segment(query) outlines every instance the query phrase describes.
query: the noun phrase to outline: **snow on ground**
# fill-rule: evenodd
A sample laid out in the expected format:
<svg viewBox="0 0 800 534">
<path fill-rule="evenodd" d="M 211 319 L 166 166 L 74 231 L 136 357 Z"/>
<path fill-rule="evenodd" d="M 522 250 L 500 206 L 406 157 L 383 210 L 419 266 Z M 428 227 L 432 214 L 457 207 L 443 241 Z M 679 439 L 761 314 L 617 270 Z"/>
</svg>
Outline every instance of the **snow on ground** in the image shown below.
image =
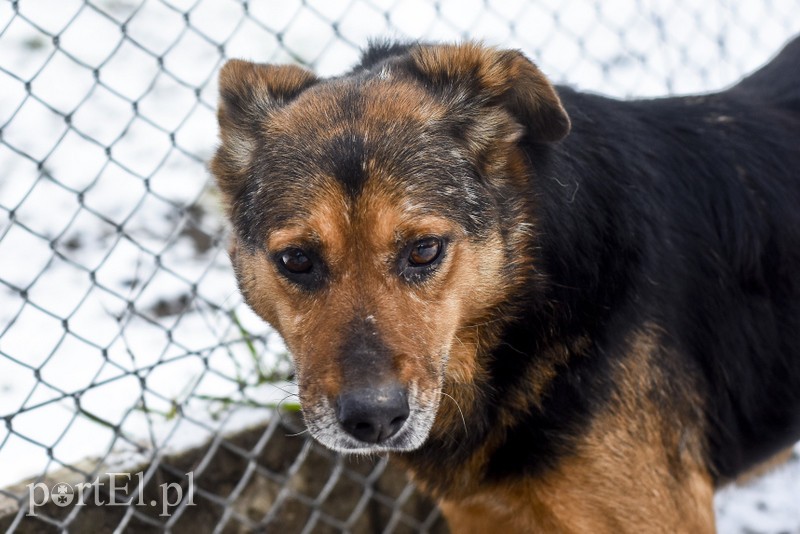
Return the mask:
<svg viewBox="0 0 800 534">
<path fill-rule="evenodd" d="M 225 56 L 276 62 L 302 61 L 324 75 L 339 73 L 357 60 L 358 50 L 370 37 L 471 38 L 523 49 L 553 78 L 585 89 L 621 96 L 707 91 L 728 85 L 769 58 L 800 26 L 800 7 L 795 0 L 763 2 L 706 1 L 458 0 L 330 0 L 239 3 L 231 0 L 23 0 L 0 3 L 0 368 L 0 458 L 0 487 L 89 457 L 123 462 L 160 448 L 177 449 L 203 441 L 216 431 L 236 429 L 268 416 L 265 408 L 285 399 L 287 384 L 271 387 L 259 383 L 258 377 L 287 369 L 283 343 L 241 304 L 225 255 L 218 203 L 205 167 L 215 145 L 215 75 Z M 716 499 L 720 532 L 800 532 L 800 461 L 796 457 L 783 469 L 744 488 L 725 489 Z M 257 337 L 251 346 L 241 340 L 242 329 Z"/>
</svg>

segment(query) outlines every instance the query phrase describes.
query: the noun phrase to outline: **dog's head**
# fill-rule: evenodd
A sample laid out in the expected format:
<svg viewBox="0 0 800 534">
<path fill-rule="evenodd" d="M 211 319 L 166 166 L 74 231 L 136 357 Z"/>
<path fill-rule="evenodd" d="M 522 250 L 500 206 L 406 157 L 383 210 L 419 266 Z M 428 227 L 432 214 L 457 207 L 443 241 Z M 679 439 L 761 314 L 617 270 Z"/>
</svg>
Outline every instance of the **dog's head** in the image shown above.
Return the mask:
<svg viewBox="0 0 800 534">
<path fill-rule="evenodd" d="M 386 47 L 366 54 L 361 66 L 345 77 L 322 80 L 300 67 L 262 65 L 233 60 L 225 65 L 220 76 L 220 146 L 212 165 L 234 228 L 231 257 L 242 293 L 251 307 L 280 332 L 294 357 L 303 413 L 312 434 L 324 444 L 339 451 L 360 452 L 413 450 L 423 445 L 436 417 L 444 383 L 472 383 L 481 371 L 476 359 L 485 340 L 480 327 L 498 319 L 494 316 L 531 262 L 529 246 L 531 226 L 524 213 L 529 199 L 520 198 L 529 173 L 518 144 L 523 137 L 536 144 L 559 140 L 569 131 L 569 121 L 553 88 L 536 67 L 519 53 L 466 44 L 455 46 Z"/>
</svg>

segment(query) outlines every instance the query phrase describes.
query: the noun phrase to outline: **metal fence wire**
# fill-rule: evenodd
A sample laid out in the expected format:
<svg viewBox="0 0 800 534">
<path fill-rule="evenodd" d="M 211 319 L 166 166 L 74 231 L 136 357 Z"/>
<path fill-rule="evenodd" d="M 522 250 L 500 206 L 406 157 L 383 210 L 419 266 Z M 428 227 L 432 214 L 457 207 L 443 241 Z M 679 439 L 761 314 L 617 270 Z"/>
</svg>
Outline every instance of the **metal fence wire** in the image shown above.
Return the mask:
<svg viewBox="0 0 800 534">
<path fill-rule="evenodd" d="M 206 166 L 216 142 L 216 73 L 228 57 L 303 64 L 324 75 L 339 73 L 357 60 L 359 50 L 371 36 L 440 40 L 472 39 L 523 49 L 555 80 L 619 96 L 705 91 L 726 85 L 768 58 L 800 25 L 798 1 L 499 0 L 319 0 L 263 1 L 199 0 L 1 0 L 0 5 L 0 517 L 0 528 L 22 532 L 166 531 L 395 532 L 444 531 L 439 513 L 384 459 L 344 460 L 314 444 L 302 430 L 291 381 L 291 366 L 280 339 L 245 307 L 238 295 L 225 252 L 225 228 Z"/>
</svg>

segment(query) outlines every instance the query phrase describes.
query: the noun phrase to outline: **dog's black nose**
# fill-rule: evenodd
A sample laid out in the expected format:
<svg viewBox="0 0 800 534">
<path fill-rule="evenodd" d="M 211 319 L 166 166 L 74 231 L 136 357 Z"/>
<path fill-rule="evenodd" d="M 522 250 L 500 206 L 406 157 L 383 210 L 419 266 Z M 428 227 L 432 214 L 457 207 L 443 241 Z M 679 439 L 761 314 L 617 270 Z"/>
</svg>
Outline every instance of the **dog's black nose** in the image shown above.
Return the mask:
<svg viewBox="0 0 800 534">
<path fill-rule="evenodd" d="M 407 420 L 409 413 L 409 408 L 405 389 L 399 385 L 392 385 L 387 387 L 358 389 L 342 393 L 337 399 L 337 418 L 344 429 L 358 440 L 369 443 L 381 443 L 397 433 Z"/>
</svg>

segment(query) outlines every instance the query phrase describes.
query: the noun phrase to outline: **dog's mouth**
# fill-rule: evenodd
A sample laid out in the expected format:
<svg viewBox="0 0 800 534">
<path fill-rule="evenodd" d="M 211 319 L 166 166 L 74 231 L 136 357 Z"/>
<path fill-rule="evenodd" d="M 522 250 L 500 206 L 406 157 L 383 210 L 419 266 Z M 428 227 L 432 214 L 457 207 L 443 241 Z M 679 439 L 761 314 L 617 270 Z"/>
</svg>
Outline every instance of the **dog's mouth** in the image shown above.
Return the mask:
<svg viewBox="0 0 800 534">
<path fill-rule="evenodd" d="M 421 447 L 425 442 L 433 425 L 441 396 L 441 388 L 423 391 L 413 383 L 402 396 L 395 390 L 382 388 L 376 393 L 372 390 L 361 390 L 354 393 L 359 399 L 340 398 L 332 402 L 324 397 L 316 401 L 302 402 L 305 421 L 312 436 L 326 447 L 338 452 L 360 454 L 412 451 Z"/>
</svg>

